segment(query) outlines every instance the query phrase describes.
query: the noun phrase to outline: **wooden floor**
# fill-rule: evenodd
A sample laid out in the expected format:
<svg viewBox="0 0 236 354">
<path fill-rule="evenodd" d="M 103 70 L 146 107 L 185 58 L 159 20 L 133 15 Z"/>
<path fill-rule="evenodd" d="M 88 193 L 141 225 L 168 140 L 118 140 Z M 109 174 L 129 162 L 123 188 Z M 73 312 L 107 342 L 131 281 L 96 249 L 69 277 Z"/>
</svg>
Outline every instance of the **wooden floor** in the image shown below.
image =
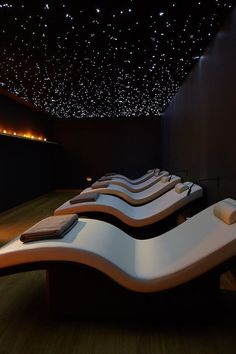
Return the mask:
<svg viewBox="0 0 236 354">
<path fill-rule="evenodd" d="M 45 282 L 45 274 L 42 270 L 25 273 L 17 274 L 0 278 L 0 354 L 49 354 L 74 354 L 78 353 L 87 354 L 135 354 L 214 354 L 236 354 L 236 319 L 232 309 L 236 307 L 236 282 L 231 273 L 227 273 L 222 279 L 222 287 L 232 289 L 225 292 L 224 314 L 213 320 L 203 313 L 201 322 L 191 323 L 173 319 L 163 323 L 156 318 L 151 322 L 140 323 L 124 322 L 78 321 L 65 321 L 53 320 L 48 312 Z M 53 210 L 63 202 L 77 193 L 74 192 L 57 192 L 40 197 L 19 207 L 10 210 L 0 215 L 0 242 L 5 243 L 42 218 L 52 214 Z"/>
<path fill-rule="evenodd" d="M 77 191 L 64 191 L 52 192 L 39 197 L 32 200 L 3 213 L 0 213 L 0 243 L 5 243 L 10 240 L 14 238 L 22 232 L 40 220 L 48 216 L 53 215 L 54 210 L 63 203 L 80 192 L 79 190 Z"/>
</svg>

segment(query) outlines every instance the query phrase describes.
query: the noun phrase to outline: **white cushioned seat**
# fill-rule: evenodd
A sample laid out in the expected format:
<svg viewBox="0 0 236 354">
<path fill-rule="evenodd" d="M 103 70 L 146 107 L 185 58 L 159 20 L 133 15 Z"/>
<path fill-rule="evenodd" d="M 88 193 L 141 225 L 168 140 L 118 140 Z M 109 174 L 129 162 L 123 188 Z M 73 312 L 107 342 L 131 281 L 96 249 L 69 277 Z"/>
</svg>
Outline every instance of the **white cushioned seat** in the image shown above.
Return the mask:
<svg viewBox="0 0 236 354">
<path fill-rule="evenodd" d="M 140 192 L 150 187 L 156 183 L 160 181 L 163 176 L 169 175 L 170 174 L 166 171 L 160 171 L 162 172 L 155 173 L 149 178 L 141 182 L 135 184 L 130 182 L 129 181 L 122 178 L 112 178 L 108 180 L 109 185 L 110 184 L 117 185 L 123 186 L 122 187 L 127 189 L 132 192 Z"/>
<path fill-rule="evenodd" d="M 115 196 L 102 194 L 98 198 L 95 202 L 88 202 L 76 204 L 71 204 L 69 200 L 54 211 L 54 215 L 73 214 L 83 214 L 91 212 L 98 212 L 116 217 L 125 224 L 134 227 L 142 227 L 150 225 L 164 219 L 192 201 L 202 197 L 203 191 L 201 186 L 194 185 L 189 196 L 186 192 L 177 194 L 174 188 L 164 194 L 158 198 L 144 205 L 133 206 Z"/>
<path fill-rule="evenodd" d="M 123 187 L 119 185 L 110 184 L 104 188 L 97 188 L 96 191 L 98 193 L 111 195 L 116 196 L 124 200 L 128 203 L 132 205 L 141 205 L 149 202 L 155 199 L 161 195 L 165 193 L 174 187 L 177 183 L 181 181 L 181 178 L 177 176 L 172 176 L 171 180 L 164 183 L 163 184 L 162 180 L 156 183 L 150 187 L 140 192 L 132 192 Z M 82 191 L 80 195 L 91 194 L 95 191 L 90 187 Z M 169 175 L 167 178 L 170 179 Z M 166 178 L 165 176 L 161 178 Z"/>
<path fill-rule="evenodd" d="M 160 236 L 145 240 L 138 240 L 131 237 L 113 225 L 102 221 L 81 218 L 78 223 L 63 239 L 39 241 L 23 244 L 18 237 L 0 249 L 0 269 L 23 264 L 48 261 L 71 262 L 87 265 L 104 273 L 122 286 L 138 292 L 156 292 L 172 288 L 191 280 L 212 269 L 236 255 L 236 223 L 228 225 L 214 215 L 214 204 L 170 231 Z"/>
<path fill-rule="evenodd" d="M 135 179 L 131 179 L 124 175 L 118 174 L 106 175 L 101 178 L 104 179 L 102 178 L 112 179 L 121 179 L 131 184 L 138 184 L 143 182 L 147 180 L 151 177 L 160 172 L 160 169 L 149 169 L 144 175 L 140 177 Z"/>
</svg>

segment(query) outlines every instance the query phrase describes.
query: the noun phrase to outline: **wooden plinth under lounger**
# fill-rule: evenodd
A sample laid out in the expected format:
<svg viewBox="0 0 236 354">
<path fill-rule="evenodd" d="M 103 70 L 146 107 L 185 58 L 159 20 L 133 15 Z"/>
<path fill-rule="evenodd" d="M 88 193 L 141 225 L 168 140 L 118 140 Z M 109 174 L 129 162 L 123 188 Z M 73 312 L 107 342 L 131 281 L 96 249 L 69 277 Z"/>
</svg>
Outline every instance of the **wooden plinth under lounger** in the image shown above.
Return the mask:
<svg viewBox="0 0 236 354">
<path fill-rule="evenodd" d="M 103 273 L 84 265 L 68 264 L 52 264 L 48 271 L 48 282 L 50 298 L 50 309 L 54 317 L 61 318 L 61 317 L 95 319 L 142 319 L 146 318 L 155 320 L 168 317 L 182 316 L 189 317 L 198 315 L 202 317 L 206 315 L 205 311 L 216 311 L 220 293 L 220 273 L 215 270 L 176 288 L 156 293 L 143 293 L 131 291 L 119 285 Z"/>
<path fill-rule="evenodd" d="M 139 240 L 131 237 L 121 230 L 112 225 L 102 221 L 81 218 L 77 224 L 62 238 L 42 240 L 22 243 L 19 237 L 0 248 L 0 273 L 13 272 L 30 269 L 46 269 L 48 273 L 48 282 L 51 308 L 54 313 L 60 312 L 64 316 L 78 313 L 82 316 L 90 315 L 122 317 L 139 315 L 155 316 L 165 308 L 172 313 L 177 306 L 177 313 L 181 313 L 183 309 L 197 307 L 203 316 L 206 310 L 217 297 L 219 286 L 219 274 L 227 269 L 223 266 L 231 260 L 235 261 L 236 251 L 236 201 L 228 198 L 204 210 L 173 229 L 160 236 L 144 240 Z"/>
<path fill-rule="evenodd" d="M 220 275 L 232 267 L 236 261 L 235 257 L 231 259 L 210 271 L 184 284 L 178 286 L 171 289 L 158 292 L 145 293 L 132 291 L 121 286 L 112 279 L 103 273 L 95 269 L 85 265 L 71 262 L 58 262 L 56 261 L 27 263 L 0 269 L 0 276 L 22 272 L 44 269 L 46 272 L 46 291 L 48 299 L 48 310 L 53 318 L 88 319 L 125 319 L 138 320 L 147 319 L 156 321 L 160 321 L 171 318 L 172 319 L 200 318 L 215 315 L 220 312 L 220 302 L 221 298 L 220 283 Z"/>
</svg>

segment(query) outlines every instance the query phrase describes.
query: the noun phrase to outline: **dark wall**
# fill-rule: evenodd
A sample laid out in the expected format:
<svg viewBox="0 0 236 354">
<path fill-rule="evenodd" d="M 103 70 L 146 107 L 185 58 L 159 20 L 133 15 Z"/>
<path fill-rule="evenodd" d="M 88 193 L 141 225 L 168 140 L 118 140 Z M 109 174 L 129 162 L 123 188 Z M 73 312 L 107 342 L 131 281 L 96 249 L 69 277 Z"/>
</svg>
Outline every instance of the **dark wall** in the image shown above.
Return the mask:
<svg viewBox="0 0 236 354">
<path fill-rule="evenodd" d="M 160 118 L 138 119 L 133 118 L 131 119 L 108 119 L 97 120 L 90 119 L 82 120 L 56 120 L 54 127 L 54 139 L 61 144 L 61 152 L 57 166 L 57 184 L 58 188 L 81 188 L 87 186 L 86 177 L 90 176 L 95 180 L 108 171 L 113 171 L 126 174 L 131 177 L 135 177 L 141 175 L 148 169 L 159 166 L 160 162 Z"/>
<path fill-rule="evenodd" d="M 0 135 L 0 159 L 1 163 L 0 184 L 0 211 L 6 210 L 46 192 L 54 188 L 55 184 L 54 168 L 53 164 L 55 160 L 57 145 L 43 142 L 33 141 L 29 139 L 24 139 L 11 136 Z M 31 132 L 41 134 L 50 138 L 51 130 L 51 123 L 48 117 L 32 110 L 14 101 L 7 97 L 0 96 L 0 125 L 7 129 L 22 130 L 26 129 Z"/>
<path fill-rule="evenodd" d="M 230 196 L 236 198 L 236 191 L 235 187 L 236 177 L 236 88 L 236 10 L 233 15 L 219 33 L 210 47 L 201 58 L 190 78 L 186 81 L 173 100 L 162 118 L 162 165 L 168 169 L 188 169 L 190 179 L 196 180 L 200 178 L 213 178 L 219 176 L 220 180 L 219 189 L 215 180 L 202 182 L 207 189 L 209 203 Z"/>
<path fill-rule="evenodd" d="M 0 159 L 1 163 L 0 186 L 0 211 L 3 211 L 55 188 L 83 188 L 92 183 L 86 181 L 86 177 L 90 176 L 95 180 L 108 171 L 117 171 L 133 177 L 141 175 L 148 169 L 160 165 L 160 119 L 156 118 L 142 119 L 108 119 L 94 120 L 90 119 L 82 120 L 64 120 L 56 119 L 30 109 L 8 97 L 0 95 L 0 129 L 24 132 L 29 130 L 33 134 L 46 136 L 50 140 L 56 141 L 62 144 L 57 145 L 22 139 L 4 135 L 0 135 Z"/>
<path fill-rule="evenodd" d="M 30 140 L 4 136 L 0 136 L 0 159 L 1 163 L 0 184 L 0 211 L 3 211 L 47 192 L 53 189 L 55 179 L 53 165 L 57 146 L 46 143 L 35 142 Z"/>
<path fill-rule="evenodd" d="M 43 136 L 50 140 L 52 139 L 52 130 L 53 118 L 43 113 L 33 110 L 28 107 L 23 105 L 9 97 L 4 96 L 0 92 L 0 132 L 4 129 L 21 133 L 25 133 L 30 132 L 32 135 Z"/>
</svg>

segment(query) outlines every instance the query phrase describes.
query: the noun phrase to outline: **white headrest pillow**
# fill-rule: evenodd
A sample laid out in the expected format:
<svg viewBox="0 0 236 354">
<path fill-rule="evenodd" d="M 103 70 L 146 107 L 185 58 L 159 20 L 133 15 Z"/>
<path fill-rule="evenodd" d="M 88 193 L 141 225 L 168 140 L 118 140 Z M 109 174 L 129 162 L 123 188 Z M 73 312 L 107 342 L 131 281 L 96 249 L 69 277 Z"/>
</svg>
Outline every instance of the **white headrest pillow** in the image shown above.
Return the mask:
<svg viewBox="0 0 236 354">
<path fill-rule="evenodd" d="M 171 176 L 164 176 L 161 178 L 161 182 L 164 183 L 168 182 L 169 181 L 169 177 Z"/>
<path fill-rule="evenodd" d="M 225 200 L 221 201 L 214 206 L 213 211 L 214 215 L 220 219 L 225 223 L 230 225 L 236 222 L 236 204 L 234 200 L 232 200 L 232 203 L 229 198 L 228 200 Z"/>
<path fill-rule="evenodd" d="M 188 184 L 178 183 L 175 185 L 175 190 L 177 193 L 181 193 L 184 192 L 184 191 L 189 189 L 189 185 Z"/>
</svg>

